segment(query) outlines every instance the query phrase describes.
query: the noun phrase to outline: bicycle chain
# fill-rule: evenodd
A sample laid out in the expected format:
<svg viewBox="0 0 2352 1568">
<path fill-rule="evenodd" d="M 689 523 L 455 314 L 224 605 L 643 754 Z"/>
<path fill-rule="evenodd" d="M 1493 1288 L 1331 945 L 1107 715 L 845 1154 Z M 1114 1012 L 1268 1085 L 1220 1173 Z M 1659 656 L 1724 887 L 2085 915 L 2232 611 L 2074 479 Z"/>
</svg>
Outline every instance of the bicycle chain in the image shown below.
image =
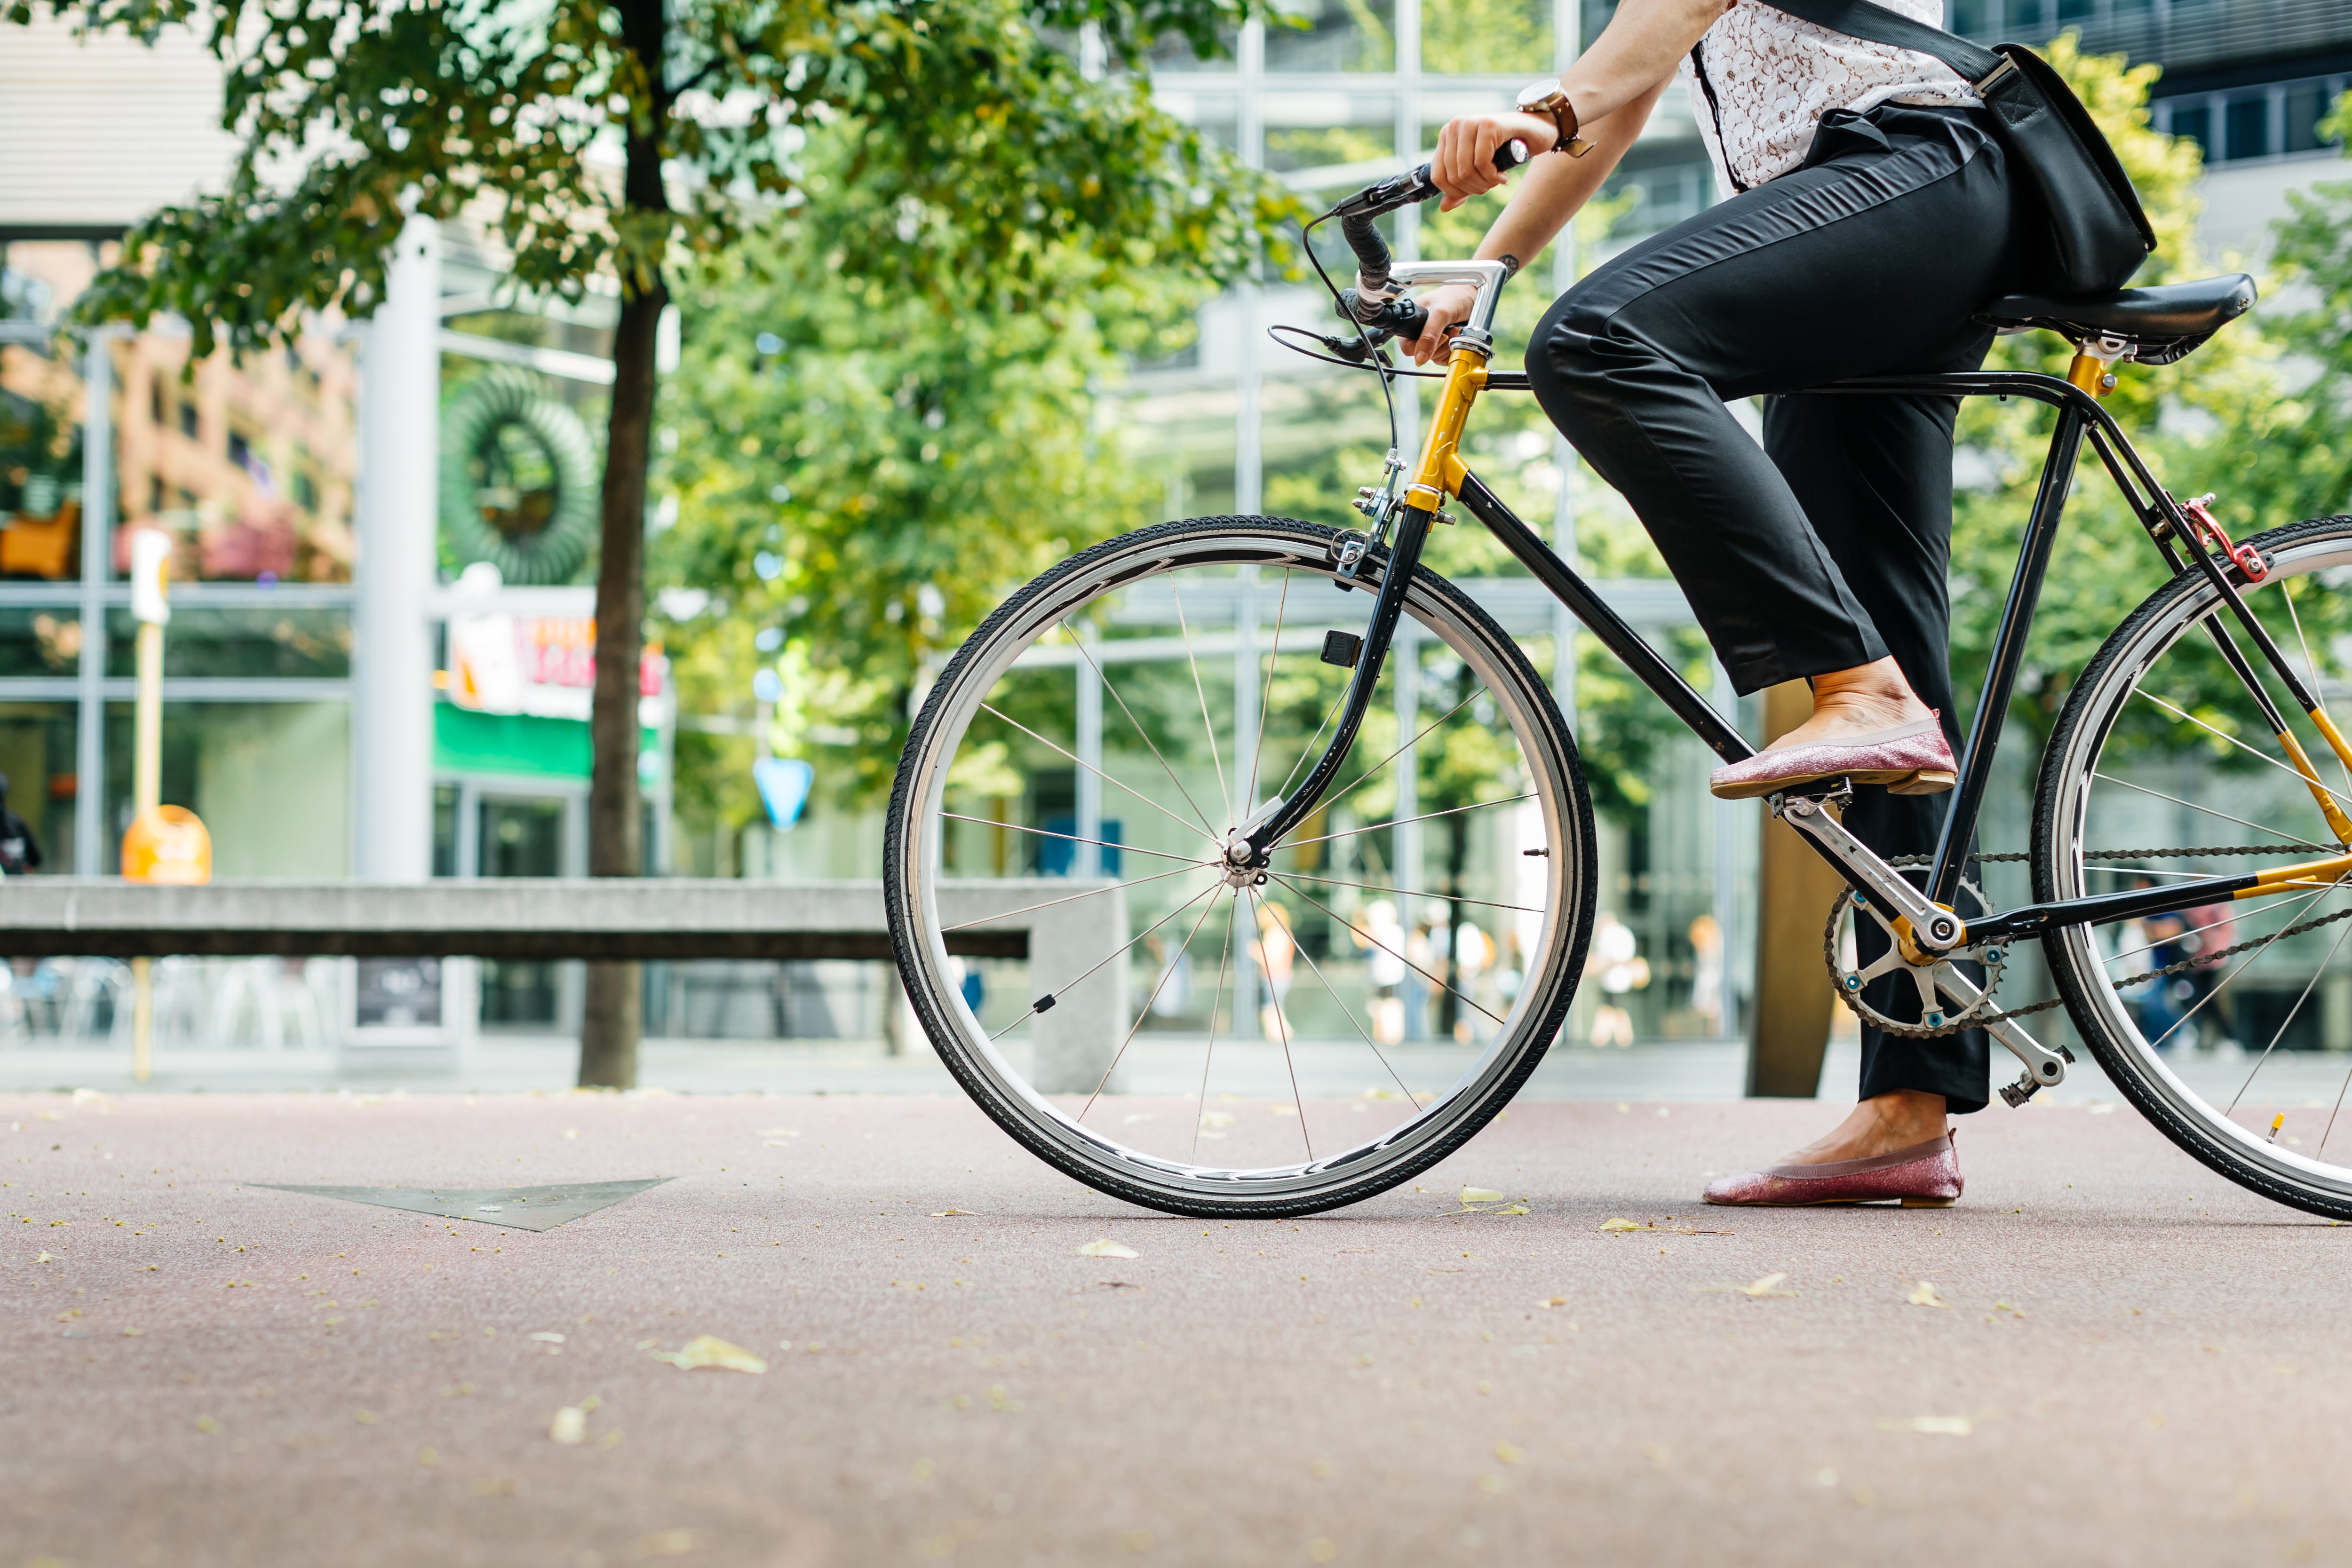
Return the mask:
<svg viewBox="0 0 2352 1568">
<path fill-rule="evenodd" d="M 2202 954 L 2110 983 L 2116 992 L 2152 979 L 2167 978 L 2197 968 L 2217 965 L 2229 957 L 2352 917 L 2352 907 L 2291 926 L 2275 934 L 2241 943 L 2211 954 Z M 1972 1028 L 1982 1028 L 2042 1012 L 2063 1005 L 2063 998 L 2053 998 L 2011 1010 L 1974 1016 L 1941 1027 L 1878 1025 L 1884 1032 L 1908 1038 L 1937 1038 Z M 2083 852 L 2085 861 L 2154 858 L 2188 858 L 2266 852 L 2299 852 L 2320 848 L 2309 845 L 2263 845 Z M 1835 909 L 1824 939 L 1825 960 L 1833 977 L 1842 974 L 1833 943 Z M 2031 858 L 2025 852 L 1970 855 L 1970 862 L 2024 862 Z M 1885 863 L 1897 869 L 1932 864 L 1933 856 L 1921 855 L 1890 858 Z"/>
</svg>

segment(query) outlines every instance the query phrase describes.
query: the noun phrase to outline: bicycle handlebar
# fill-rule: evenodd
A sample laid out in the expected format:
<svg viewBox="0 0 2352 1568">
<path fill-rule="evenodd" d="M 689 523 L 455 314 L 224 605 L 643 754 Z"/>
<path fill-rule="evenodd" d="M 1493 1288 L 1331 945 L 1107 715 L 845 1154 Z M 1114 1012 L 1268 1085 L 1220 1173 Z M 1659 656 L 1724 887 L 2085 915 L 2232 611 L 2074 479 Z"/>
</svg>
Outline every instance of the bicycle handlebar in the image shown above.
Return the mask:
<svg viewBox="0 0 2352 1568">
<path fill-rule="evenodd" d="M 1389 302 L 1383 297 L 1366 300 L 1364 295 L 1383 296 L 1388 286 L 1392 257 L 1388 246 L 1375 226 L 1375 220 L 1385 214 L 1424 202 L 1442 193 L 1431 180 L 1431 165 L 1425 162 L 1410 172 L 1368 187 L 1343 200 L 1333 210 L 1341 219 L 1343 235 L 1359 260 L 1358 301 L 1352 309 L 1356 319 L 1369 325 Z M 1507 172 L 1528 161 L 1526 143 L 1513 139 L 1498 148 L 1493 160 L 1497 172 Z M 1401 336 L 1418 336 L 1418 326 L 1409 334 L 1397 328 L 1388 328 Z"/>
</svg>

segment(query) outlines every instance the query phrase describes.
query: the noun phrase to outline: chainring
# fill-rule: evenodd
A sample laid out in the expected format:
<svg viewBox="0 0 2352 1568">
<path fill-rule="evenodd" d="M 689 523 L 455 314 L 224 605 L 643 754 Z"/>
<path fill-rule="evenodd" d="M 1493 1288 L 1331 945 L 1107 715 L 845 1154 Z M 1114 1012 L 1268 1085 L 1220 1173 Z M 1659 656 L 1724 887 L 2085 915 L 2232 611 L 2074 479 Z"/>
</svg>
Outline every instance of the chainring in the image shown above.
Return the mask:
<svg viewBox="0 0 2352 1568">
<path fill-rule="evenodd" d="M 1864 894 L 1850 886 L 1841 893 L 1830 910 L 1824 930 L 1824 957 L 1837 995 L 1859 1018 L 1889 1035 L 1908 1038 L 1937 1038 L 1959 1031 L 1990 1012 L 2007 956 L 2006 946 L 1988 944 L 1955 948 L 1931 966 L 1914 966 L 1902 957 L 1890 924 Z M 1863 994 L 1870 981 L 1899 971 L 1910 973 L 1920 993 L 1923 1019 L 1939 1022 L 1911 1021 L 1890 1018 L 1870 1005 Z M 1861 970 L 1848 969 L 1841 959 L 1843 926 L 1859 912 L 1867 912 L 1887 936 L 1888 952 Z M 1956 960 L 1969 960 L 1983 965 L 1986 977 L 1974 999 L 1955 1009 L 1934 983 L 1938 974 Z M 1964 877 L 1959 885 L 1981 916 L 1990 907 L 1979 886 Z M 1966 979 L 1954 971 L 1953 979 Z"/>
</svg>

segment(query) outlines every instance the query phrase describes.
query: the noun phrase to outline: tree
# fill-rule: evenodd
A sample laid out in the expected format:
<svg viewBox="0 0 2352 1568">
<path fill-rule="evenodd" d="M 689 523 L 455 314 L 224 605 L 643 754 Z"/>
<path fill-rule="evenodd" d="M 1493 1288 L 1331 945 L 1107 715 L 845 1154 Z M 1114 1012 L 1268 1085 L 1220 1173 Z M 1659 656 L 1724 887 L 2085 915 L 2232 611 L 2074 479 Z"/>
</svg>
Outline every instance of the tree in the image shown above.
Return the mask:
<svg viewBox="0 0 2352 1568">
<path fill-rule="evenodd" d="M 82 321 L 178 314 L 192 323 L 196 353 L 267 344 L 310 311 L 369 316 L 383 298 L 385 249 L 409 214 L 479 222 L 507 250 L 518 290 L 575 298 L 595 276 L 618 279 L 621 298 L 602 492 L 590 841 L 592 875 L 640 873 L 636 678 L 644 621 L 643 545 L 655 401 L 656 327 L 680 272 L 719 256 L 767 211 L 845 198 L 835 271 L 962 298 L 1033 299 L 1053 285 L 1050 254 L 1083 254 L 1108 270 L 1160 262 L 1226 277 L 1248 262 L 1260 220 L 1285 210 L 1281 197 L 1153 108 L 1139 78 L 1091 81 L 1047 30 L 1093 28 L 1113 63 L 1134 62 L 1160 32 L 1179 32 L 1204 56 L 1251 0 L 833 0 L 781 5 L 730 0 L 572 0 L 521 10 L 486 0 L 436 0 L 392 8 L 350 0 L 0 0 L 0 17 L 26 22 L 36 10 L 151 38 L 168 27 L 194 26 L 227 68 L 224 122 L 241 141 L 226 188 L 148 216 L 78 308 Z M 635 965 L 592 965 L 580 1066 L 583 1084 L 633 1082 L 640 1009 Z M 810 132 L 831 125 L 856 138 L 850 179 L 811 171 L 798 156 Z"/>
<path fill-rule="evenodd" d="M 2167 487 L 2179 497 L 2217 492 L 2216 514 L 2235 538 L 2345 507 L 2352 471 L 2352 411 L 2342 395 L 2342 371 L 2352 364 L 2352 185 L 2322 185 L 2284 226 L 2276 262 L 2314 287 L 2321 303 L 2308 309 L 2260 313 L 2233 323 L 2186 359 L 2165 368 L 2121 367 L 2117 389 L 2105 399 Z M 2043 595 L 2010 716 L 2021 744 L 2041 745 L 2054 726 L 2076 674 L 2134 607 L 2170 574 L 2086 449 L 2049 571 L 2055 591 Z M 1963 404 L 1958 441 L 1993 473 L 1993 482 L 1958 497 L 1952 571 L 1954 667 L 1966 682 L 1979 678 L 1986 664 L 2055 414 L 2039 404 L 1972 398 Z M 2150 129 L 2146 98 L 2158 68 L 2080 53 L 2071 33 L 2053 41 L 2047 52 L 2107 135 L 2140 194 L 2159 238 L 2137 283 L 2198 277 L 2215 270 L 2194 246 L 2201 158 L 2197 143 Z M 2165 676 L 2182 684 L 2168 697 L 2227 729 L 2243 711 L 2228 669 L 2193 645 L 2168 656 Z M 2063 372 L 2072 350 L 2053 335 L 2035 332 L 1998 340 L 1988 367 Z M 2352 610 L 2333 594 L 2297 603 L 2315 643 L 2352 626 Z M 2152 706 L 2127 718 L 2126 741 L 2151 746 L 2180 746 L 2180 729 Z M 2259 766 L 2216 739 L 2193 741 L 2222 768 Z"/>
<path fill-rule="evenodd" d="M 715 591 L 724 600 L 661 627 L 685 700 L 698 711 L 733 711 L 748 703 L 750 671 L 765 663 L 783 674 L 771 741 L 778 753 L 815 761 L 824 792 L 841 803 L 872 801 L 887 790 L 912 716 L 910 700 L 927 663 L 943 658 L 1011 591 L 1071 550 L 1147 522 L 1153 487 L 1111 455 L 1110 406 L 1128 356 L 1160 357 L 1189 338 L 1202 286 L 1180 270 L 1110 267 L 1072 247 L 1052 248 L 1038 263 L 1052 287 L 1028 301 L 944 297 L 880 278 L 828 289 L 831 262 L 868 200 L 862 193 L 778 215 L 685 292 L 687 358 L 667 392 L 662 419 L 677 450 L 662 461 L 679 519 L 651 546 L 655 580 Z M 828 181 L 856 181 L 854 139 L 827 132 L 807 150 Z M 705 810 L 739 825 L 751 817 L 750 790 L 740 785 L 732 800 L 708 800 Z"/>
</svg>

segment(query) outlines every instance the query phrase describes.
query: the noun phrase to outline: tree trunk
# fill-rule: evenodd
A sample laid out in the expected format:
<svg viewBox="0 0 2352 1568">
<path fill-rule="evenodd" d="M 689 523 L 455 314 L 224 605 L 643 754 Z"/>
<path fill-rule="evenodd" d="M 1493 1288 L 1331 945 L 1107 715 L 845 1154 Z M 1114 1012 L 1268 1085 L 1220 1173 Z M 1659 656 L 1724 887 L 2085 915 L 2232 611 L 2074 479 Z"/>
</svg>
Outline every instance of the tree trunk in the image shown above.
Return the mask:
<svg viewBox="0 0 2352 1568">
<path fill-rule="evenodd" d="M 644 551 L 659 321 L 668 299 L 656 256 L 634 261 L 622 256 L 622 305 L 614 344 L 614 372 L 601 501 L 601 552 L 595 606 L 595 672 L 591 724 L 593 756 L 589 812 L 589 873 L 593 876 L 642 875 L 638 705 L 644 613 Z M 642 1025 L 642 971 L 636 963 L 593 962 L 587 967 L 578 1081 L 582 1086 L 634 1087 Z M 652 111 L 627 135 L 624 204 L 633 213 L 667 211 L 660 168 L 661 132 L 669 105 L 657 86 Z M 625 40 L 643 63 L 649 82 L 664 81 L 662 0 L 625 0 L 619 6 Z"/>
</svg>

